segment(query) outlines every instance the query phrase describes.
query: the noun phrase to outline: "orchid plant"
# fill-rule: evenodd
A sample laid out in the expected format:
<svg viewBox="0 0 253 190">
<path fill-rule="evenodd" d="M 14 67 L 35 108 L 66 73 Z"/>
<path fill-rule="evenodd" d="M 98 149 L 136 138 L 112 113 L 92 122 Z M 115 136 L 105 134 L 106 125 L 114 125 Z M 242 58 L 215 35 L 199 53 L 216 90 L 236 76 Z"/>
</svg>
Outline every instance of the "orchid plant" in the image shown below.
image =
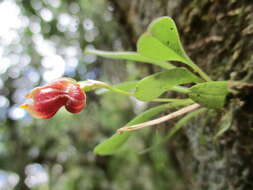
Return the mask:
<svg viewBox="0 0 253 190">
<path fill-rule="evenodd" d="M 77 82 L 72 79 L 62 78 L 42 87 L 35 88 L 27 97 L 33 99 L 32 104 L 25 104 L 20 107 L 27 109 L 33 115 L 40 118 L 49 118 L 53 116 L 59 108 L 63 106 L 72 113 L 78 113 L 85 107 L 86 99 L 85 92 L 103 88 L 118 94 L 134 97 L 140 101 L 155 102 L 161 102 L 162 104 L 149 109 L 138 115 L 123 127 L 118 129 L 114 135 L 100 144 L 95 149 L 95 153 L 102 155 L 108 155 L 117 152 L 121 147 L 133 133 L 132 131 L 149 126 L 153 126 L 158 124 L 180 116 L 185 115 L 172 129 L 167 137 L 168 139 L 177 132 L 187 121 L 208 109 L 222 109 L 225 104 L 227 95 L 232 91 L 229 87 L 229 81 L 214 81 L 200 68 L 191 60 L 184 50 L 180 40 L 177 28 L 173 20 L 169 17 L 162 17 L 153 21 L 148 27 L 146 32 L 140 36 L 137 42 L 137 52 L 110 52 L 92 49 L 87 49 L 84 53 L 115 59 L 121 59 L 151 64 L 161 67 L 165 70 L 146 77 L 139 81 L 127 81 L 117 85 L 113 86 L 100 81 L 90 80 Z M 168 91 L 173 91 L 187 95 L 187 99 L 159 98 L 163 93 Z M 173 108 L 178 108 L 178 110 L 162 117 L 152 120 L 156 116 L 163 112 Z M 185 64 L 185 67 L 177 67 L 171 63 L 172 61 L 176 61 Z M 191 87 L 182 86 L 186 84 Z"/>
</svg>

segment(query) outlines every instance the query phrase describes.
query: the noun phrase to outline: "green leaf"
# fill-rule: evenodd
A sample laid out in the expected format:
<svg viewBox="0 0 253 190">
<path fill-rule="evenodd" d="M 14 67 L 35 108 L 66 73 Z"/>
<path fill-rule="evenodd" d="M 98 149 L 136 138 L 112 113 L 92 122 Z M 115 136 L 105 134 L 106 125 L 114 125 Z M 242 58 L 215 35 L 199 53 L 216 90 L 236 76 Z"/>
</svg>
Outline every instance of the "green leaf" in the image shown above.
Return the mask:
<svg viewBox="0 0 253 190">
<path fill-rule="evenodd" d="M 120 83 L 113 86 L 115 88 L 117 88 L 121 90 L 125 90 L 128 91 L 136 87 L 136 86 L 138 82 L 139 81 L 127 81 Z"/>
<path fill-rule="evenodd" d="M 95 55 L 104 57 L 109 58 L 116 59 L 120 59 L 132 61 L 147 63 L 153 64 L 161 67 L 167 69 L 175 68 L 176 67 L 164 61 L 160 61 L 152 59 L 153 58 L 146 57 L 138 53 L 134 52 L 114 52 L 104 51 L 92 49 L 86 49 L 85 52 L 87 54 L 93 54 Z"/>
<path fill-rule="evenodd" d="M 115 134 L 111 137 L 95 147 L 94 151 L 96 154 L 103 155 L 108 155 L 113 154 L 118 151 L 121 147 L 133 133 L 131 132 L 125 132 L 121 134 Z M 133 119 L 125 125 L 133 125 L 145 122 L 151 119 L 162 112 L 169 109 L 173 108 L 187 105 L 192 104 L 193 101 L 188 99 L 189 100 L 183 100 L 179 102 L 170 103 L 157 106 L 146 111 L 140 114 Z"/>
<path fill-rule="evenodd" d="M 157 39 L 163 44 L 167 47 L 172 50 L 176 53 L 182 57 L 186 60 L 188 60 L 188 57 L 185 52 L 181 43 L 176 25 L 174 21 L 169 17 L 160 17 L 152 22 L 148 27 L 148 31 L 151 35 Z"/>
<path fill-rule="evenodd" d="M 176 25 L 174 21 L 169 17 L 160 17 L 152 22 L 149 26 L 147 32 L 142 35 L 139 39 L 137 43 L 137 51 L 144 56 L 162 61 L 179 61 L 186 64 L 192 68 L 199 73 L 201 77 L 207 81 L 211 81 L 208 75 L 207 75 L 196 65 L 192 61 L 185 52 L 181 43 Z"/>
<path fill-rule="evenodd" d="M 176 25 L 174 21 L 169 17 L 160 17 L 152 22 L 148 27 L 147 32 L 142 35 L 139 39 L 137 43 L 137 49 L 139 53 L 151 58 L 164 61 L 178 61 L 182 62 L 191 66 L 195 66 L 189 58 L 185 52 L 181 43 Z"/>
<path fill-rule="evenodd" d="M 143 101 L 148 101 L 152 100 L 156 98 L 166 91 L 171 90 L 174 86 L 182 84 L 190 83 L 194 82 L 195 83 L 203 82 L 202 79 L 201 79 L 185 68 L 177 68 L 173 69 L 162 72 L 157 73 L 153 75 L 151 75 L 145 78 L 138 82 L 134 96 Z"/>
<path fill-rule="evenodd" d="M 226 97 L 229 91 L 228 90 L 228 82 L 226 81 L 215 81 L 213 82 L 207 82 L 199 84 L 197 84 L 190 88 L 190 92 L 191 91 L 189 94 L 190 98 L 201 105 L 206 107 L 209 108 L 215 108 L 213 109 L 223 108 L 226 100 Z"/>
<path fill-rule="evenodd" d="M 150 57 L 149 58 L 161 61 L 179 61 L 187 64 L 188 62 L 185 58 L 178 54 L 176 52 L 169 48 L 161 42 L 156 38 L 152 36 L 152 35 L 148 33 L 145 33 L 138 39 L 137 44 L 137 50 L 138 52 L 146 57 Z"/>
</svg>

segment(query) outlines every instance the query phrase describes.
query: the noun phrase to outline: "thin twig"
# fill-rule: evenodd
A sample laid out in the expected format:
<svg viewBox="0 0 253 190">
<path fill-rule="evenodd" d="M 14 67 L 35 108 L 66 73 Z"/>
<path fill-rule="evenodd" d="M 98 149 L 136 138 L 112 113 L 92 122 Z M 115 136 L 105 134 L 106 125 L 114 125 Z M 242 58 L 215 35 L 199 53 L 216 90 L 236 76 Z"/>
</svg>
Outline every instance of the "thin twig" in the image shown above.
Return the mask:
<svg viewBox="0 0 253 190">
<path fill-rule="evenodd" d="M 158 118 L 159 119 L 150 120 L 150 121 L 135 125 L 130 126 L 126 126 L 121 128 L 117 130 L 117 133 L 121 133 L 129 131 L 137 130 L 145 127 L 152 126 L 159 124 L 166 121 L 170 120 L 187 113 L 192 111 L 200 107 L 200 105 L 198 104 L 193 104 L 189 106 L 187 106 L 177 111 L 162 117 Z"/>
</svg>

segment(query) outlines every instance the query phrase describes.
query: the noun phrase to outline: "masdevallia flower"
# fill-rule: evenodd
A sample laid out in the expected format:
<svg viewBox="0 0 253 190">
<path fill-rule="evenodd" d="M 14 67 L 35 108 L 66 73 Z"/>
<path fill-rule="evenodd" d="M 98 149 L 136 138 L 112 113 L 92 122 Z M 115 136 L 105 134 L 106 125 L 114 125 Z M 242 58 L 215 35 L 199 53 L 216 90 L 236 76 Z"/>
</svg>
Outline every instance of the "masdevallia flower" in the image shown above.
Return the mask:
<svg viewBox="0 0 253 190">
<path fill-rule="evenodd" d="M 45 119 L 53 117 L 59 109 L 63 106 L 71 113 L 79 113 L 85 107 L 86 103 L 86 96 L 80 87 L 80 86 L 75 80 L 67 78 L 61 78 L 48 84 L 43 86 L 34 88 L 31 92 L 25 96 L 33 101 L 31 103 L 27 103 L 20 106 L 22 108 L 27 109 L 29 113 L 33 116 L 37 118 L 45 118 Z"/>
</svg>

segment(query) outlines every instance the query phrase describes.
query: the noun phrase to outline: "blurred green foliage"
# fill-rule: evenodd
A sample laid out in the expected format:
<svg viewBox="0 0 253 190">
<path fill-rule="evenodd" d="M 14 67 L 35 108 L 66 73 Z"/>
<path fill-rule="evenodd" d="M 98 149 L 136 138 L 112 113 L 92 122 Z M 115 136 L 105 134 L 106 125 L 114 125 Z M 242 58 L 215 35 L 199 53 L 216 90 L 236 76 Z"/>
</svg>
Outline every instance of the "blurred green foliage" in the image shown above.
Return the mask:
<svg viewBox="0 0 253 190">
<path fill-rule="evenodd" d="M 6 26 L 14 20 L 20 22 L 12 25 L 6 35 L 0 34 L 0 46 L 1 58 L 0 72 L 1 76 L 0 81 L 0 169 L 4 173 L 0 173 L 0 189 L 12 189 L 15 184 L 17 190 L 25 189 L 42 190 L 72 190 L 113 189 L 117 190 L 142 189 L 184 189 L 185 185 L 181 180 L 175 161 L 171 160 L 165 147 L 161 146 L 145 154 L 139 154 L 138 151 L 148 147 L 155 141 L 160 140 L 160 135 L 153 135 L 154 131 L 146 131 L 138 133 L 138 137 L 132 138 L 128 146 L 129 148 L 117 155 L 104 157 L 97 156 L 92 153 L 93 147 L 111 135 L 117 128 L 125 124 L 135 115 L 141 112 L 147 105 L 125 97 L 108 93 L 99 97 L 93 93 L 88 94 L 88 103 L 86 108 L 80 115 L 71 115 L 63 109 L 53 118 L 49 120 L 40 120 L 34 119 L 18 107 L 24 100 L 24 95 L 33 88 L 57 77 L 65 76 L 75 78 L 76 80 L 97 79 L 115 84 L 121 81 L 139 79 L 140 69 L 130 62 L 123 65 L 116 61 L 99 59 L 95 56 L 82 54 L 86 46 L 112 50 L 120 50 L 126 38 L 122 29 L 114 18 L 114 9 L 107 0 L 68 0 L 64 1 L 56 0 L 5 0 L 0 3 L 0 11 L 6 10 Z M 5 18 L 2 17 L 0 22 L 4 22 Z"/>
</svg>

